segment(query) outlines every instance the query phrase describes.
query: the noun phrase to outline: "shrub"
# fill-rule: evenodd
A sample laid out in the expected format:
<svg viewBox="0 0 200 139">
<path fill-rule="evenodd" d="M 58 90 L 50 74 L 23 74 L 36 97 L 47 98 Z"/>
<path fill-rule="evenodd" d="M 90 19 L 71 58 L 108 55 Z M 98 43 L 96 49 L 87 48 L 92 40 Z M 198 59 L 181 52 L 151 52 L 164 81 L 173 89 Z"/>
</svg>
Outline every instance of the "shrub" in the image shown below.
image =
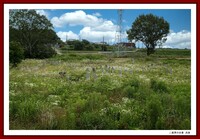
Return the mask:
<svg viewBox="0 0 200 139">
<path fill-rule="evenodd" d="M 154 98 L 150 98 L 150 99 L 147 103 L 147 110 L 146 108 L 147 116 L 147 127 L 145 128 L 150 129 L 155 129 L 159 118 L 161 114 L 161 110 L 162 110 L 161 104 L 157 97 L 152 97 Z"/>
<path fill-rule="evenodd" d="M 151 83 L 150 81 L 151 84 L 151 88 L 156 92 L 168 92 L 168 89 L 164 82 L 160 81 L 158 81 L 151 79 Z"/>
<path fill-rule="evenodd" d="M 77 40 L 73 42 L 75 43 L 73 44 L 74 46 L 74 50 L 83 50 L 83 43 Z"/>
<path fill-rule="evenodd" d="M 134 98 L 134 93 L 136 93 L 136 90 L 134 86 L 133 87 L 129 86 L 128 86 L 126 87 L 125 87 L 123 91 L 124 91 L 125 96 L 129 98 Z"/>
<path fill-rule="evenodd" d="M 59 48 L 62 50 L 68 50 L 68 47 L 66 46 Z"/>
<path fill-rule="evenodd" d="M 103 51 L 107 51 L 107 46 L 105 45 L 101 45 L 102 52 Z"/>
<path fill-rule="evenodd" d="M 13 118 L 20 121 L 21 123 L 25 124 L 27 122 L 31 122 L 29 123 L 34 122 L 32 123 L 37 122 L 37 118 L 39 111 L 39 106 L 40 106 L 39 104 L 40 102 L 31 98 L 32 99 L 27 99 L 23 101 L 16 101 L 10 102 L 9 107 L 10 105 L 10 118 L 13 119 Z"/>
<path fill-rule="evenodd" d="M 33 51 L 33 58 L 36 58 L 41 59 L 53 57 L 55 54 L 56 56 L 56 52 L 52 47 L 45 45 L 37 45 Z"/>
<path fill-rule="evenodd" d="M 21 43 L 15 42 L 10 42 L 9 47 L 9 60 L 11 64 L 12 62 L 13 66 L 14 67 L 18 66 L 16 65 L 19 64 L 21 62 L 24 57 L 24 51 L 21 45 L 19 44 Z"/>
<path fill-rule="evenodd" d="M 91 44 L 89 44 L 85 46 L 85 49 L 88 50 L 94 50 L 94 46 Z"/>
<path fill-rule="evenodd" d="M 101 115 L 97 112 L 93 112 L 87 113 L 86 112 L 84 113 L 83 114 L 79 120 L 80 120 L 78 125 L 79 129 L 86 129 L 95 130 L 95 129 L 99 130 L 112 129 L 116 129 L 117 127 L 117 125 L 115 121 L 111 118 L 105 115 Z"/>
</svg>

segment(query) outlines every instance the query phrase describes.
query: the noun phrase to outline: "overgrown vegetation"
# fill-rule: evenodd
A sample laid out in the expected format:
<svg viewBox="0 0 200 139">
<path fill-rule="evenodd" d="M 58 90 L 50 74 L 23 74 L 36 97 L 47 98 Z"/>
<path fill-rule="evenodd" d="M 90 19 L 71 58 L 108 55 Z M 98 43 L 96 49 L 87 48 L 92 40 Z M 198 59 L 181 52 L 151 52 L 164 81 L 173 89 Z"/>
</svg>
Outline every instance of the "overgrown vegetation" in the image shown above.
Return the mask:
<svg viewBox="0 0 200 139">
<path fill-rule="evenodd" d="M 10 69 L 9 96 L 9 114 L 10 129 L 31 129 L 76 130 L 80 129 L 103 130 L 111 129 L 126 130 L 187 130 L 191 129 L 191 77 L 190 58 L 184 57 L 188 60 L 182 59 L 160 59 L 160 55 L 156 53 L 151 57 L 145 57 L 145 52 L 139 51 L 129 54 L 125 57 L 121 58 L 109 55 L 103 55 L 96 52 L 86 53 L 71 51 L 67 53 L 63 53 L 52 58 L 40 60 L 32 59 L 27 59 L 22 61 L 17 68 Z M 182 56 L 179 52 L 183 54 L 182 50 L 174 50 L 178 53 L 172 55 L 178 57 Z M 166 54 L 174 51 L 165 49 Z M 185 54 L 190 57 L 189 53 Z"/>
<path fill-rule="evenodd" d="M 12 65 L 14 67 L 18 66 L 16 65 L 19 64 L 21 62 L 24 57 L 24 51 L 21 45 L 19 45 L 21 44 L 17 42 L 13 42 L 13 41 L 9 43 L 9 61 Z"/>
<path fill-rule="evenodd" d="M 29 10 L 22 9 L 18 10 L 10 10 L 9 17 L 9 41 L 12 42 L 18 42 L 23 49 L 24 53 L 23 54 L 24 58 L 35 58 L 39 59 L 48 58 L 54 56 L 56 53 L 54 49 L 52 49 L 52 45 L 53 46 L 57 43 L 61 42 L 60 38 L 58 38 L 58 37 L 53 29 L 53 25 L 51 23 L 45 16 L 41 15 L 40 15 L 34 10 Z"/>
</svg>

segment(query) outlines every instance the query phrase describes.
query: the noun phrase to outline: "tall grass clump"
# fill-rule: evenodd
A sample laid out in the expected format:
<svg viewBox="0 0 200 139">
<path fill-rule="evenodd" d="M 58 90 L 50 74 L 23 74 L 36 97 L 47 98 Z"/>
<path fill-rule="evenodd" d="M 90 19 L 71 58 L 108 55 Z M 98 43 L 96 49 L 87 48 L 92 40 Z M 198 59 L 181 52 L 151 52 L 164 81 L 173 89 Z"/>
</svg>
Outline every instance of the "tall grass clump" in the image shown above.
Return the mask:
<svg viewBox="0 0 200 139">
<path fill-rule="evenodd" d="M 156 92 L 162 93 L 166 93 L 169 92 L 169 91 L 165 83 L 161 81 L 157 81 L 153 79 L 151 79 L 150 84 L 151 84 L 151 88 Z"/>
</svg>

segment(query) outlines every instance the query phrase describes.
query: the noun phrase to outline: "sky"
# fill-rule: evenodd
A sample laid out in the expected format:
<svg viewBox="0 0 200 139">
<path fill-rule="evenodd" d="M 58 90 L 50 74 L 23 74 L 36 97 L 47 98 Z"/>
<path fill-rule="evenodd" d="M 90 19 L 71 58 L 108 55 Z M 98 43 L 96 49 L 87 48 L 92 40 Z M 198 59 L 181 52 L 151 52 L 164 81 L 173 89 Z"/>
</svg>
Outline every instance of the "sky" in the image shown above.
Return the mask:
<svg viewBox="0 0 200 139">
<path fill-rule="evenodd" d="M 66 9 L 68 10 L 60 9 L 40 9 L 35 11 L 39 14 L 44 15 L 50 20 L 53 25 L 55 31 L 60 38 L 64 41 L 72 39 L 78 39 L 80 40 L 85 39 L 91 42 L 100 42 L 104 41 L 110 44 L 114 44 L 118 41 L 117 37 L 118 23 L 118 9 Z M 122 37 L 122 41 L 127 42 L 127 37 L 126 30 L 131 28 L 132 24 L 139 15 L 144 14 L 153 14 L 157 16 L 162 17 L 170 24 L 170 32 L 167 37 L 167 41 L 163 44 L 163 48 L 179 48 L 184 49 L 186 48 L 191 49 L 191 10 L 189 9 L 131 9 L 122 10 L 122 29 L 123 33 Z M 146 47 L 140 42 L 136 42 L 136 47 Z"/>
</svg>

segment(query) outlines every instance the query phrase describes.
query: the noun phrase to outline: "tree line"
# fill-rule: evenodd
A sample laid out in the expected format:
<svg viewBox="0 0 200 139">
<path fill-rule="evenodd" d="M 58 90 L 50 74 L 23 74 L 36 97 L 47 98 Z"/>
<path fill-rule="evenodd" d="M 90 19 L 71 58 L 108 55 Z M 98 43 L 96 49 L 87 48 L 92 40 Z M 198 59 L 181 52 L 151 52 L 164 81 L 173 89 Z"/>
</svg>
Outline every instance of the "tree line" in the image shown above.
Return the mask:
<svg viewBox="0 0 200 139">
<path fill-rule="evenodd" d="M 102 43 L 94 43 L 89 41 L 85 39 L 81 40 L 67 40 L 66 43 L 62 43 L 59 47 L 63 50 L 79 50 L 94 51 L 107 51 L 108 49 L 108 47 L 109 45 L 105 43 L 104 44 Z"/>
</svg>

